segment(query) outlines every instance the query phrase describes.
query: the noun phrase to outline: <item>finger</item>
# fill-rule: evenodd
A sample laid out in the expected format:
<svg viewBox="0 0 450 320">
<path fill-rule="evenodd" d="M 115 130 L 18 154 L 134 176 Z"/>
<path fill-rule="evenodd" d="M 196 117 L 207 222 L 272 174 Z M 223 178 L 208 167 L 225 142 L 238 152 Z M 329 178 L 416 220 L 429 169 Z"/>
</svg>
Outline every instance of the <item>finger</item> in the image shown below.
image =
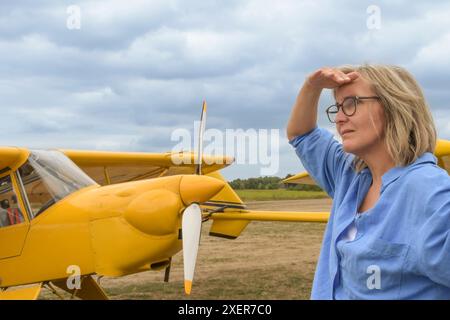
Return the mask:
<svg viewBox="0 0 450 320">
<path fill-rule="evenodd" d="M 333 80 L 339 84 L 341 84 L 350 81 L 350 78 L 349 78 L 343 73 L 339 71 L 333 74 Z"/>
<path fill-rule="evenodd" d="M 340 78 L 341 79 L 345 81 L 347 81 L 351 80 L 348 75 L 343 72 L 339 70 L 337 71 Z"/>
<path fill-rule="evenodd" d="M 347 74 L 347 78 L 348 76 L 352 82 L 354 80 L 356 79 L 360 76 L 358 72 L 354 71 L 355 72 L 351 72 Z"/>
<path fill-rule="evenodd" d="M 358 78 L 360 76 L 359 73 L 355 72 L 349 72 L 351 73 L 343 74 L 343 79 L 345 79 L 340 82 L 339 81 L 340 85 L 346 84 L 351 82 Z"/>
</svg>

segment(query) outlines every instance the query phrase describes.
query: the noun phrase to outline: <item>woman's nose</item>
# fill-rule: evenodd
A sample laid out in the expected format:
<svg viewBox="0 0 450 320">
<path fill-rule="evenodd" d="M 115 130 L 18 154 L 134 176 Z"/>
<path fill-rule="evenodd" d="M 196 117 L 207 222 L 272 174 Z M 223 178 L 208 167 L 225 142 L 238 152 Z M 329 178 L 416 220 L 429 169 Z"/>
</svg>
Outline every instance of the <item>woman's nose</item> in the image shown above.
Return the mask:
<svg viewBox="0 0 450 320">
<path fill-rule="evenodd" d="M 344 111 L 343 113 L 342 108 L 339 108 L 339 109 L 336 115 L 335 122 L 335 123 L 344 122 L 348 120 L 348 116 L 344 114 Z"/>
</svg>

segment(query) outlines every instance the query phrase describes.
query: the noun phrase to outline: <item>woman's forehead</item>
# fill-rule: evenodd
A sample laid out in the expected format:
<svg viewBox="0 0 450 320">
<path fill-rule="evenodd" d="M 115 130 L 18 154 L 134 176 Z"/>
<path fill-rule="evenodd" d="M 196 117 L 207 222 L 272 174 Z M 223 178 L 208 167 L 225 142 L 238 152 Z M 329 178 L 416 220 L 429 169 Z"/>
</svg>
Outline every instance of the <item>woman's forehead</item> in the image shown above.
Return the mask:
<svg viewBox="0 0 450 320">
<path fill-rule="evenodd" d="M 373 95 L 374 93 L 369 82 L 360 76 L 360 77 L 348 84 L 338 87 L 335 91 L 335 97 L 337 101 L 342 101 L 345 97 L 354 96 L 364 96 Z"/>
</svg>

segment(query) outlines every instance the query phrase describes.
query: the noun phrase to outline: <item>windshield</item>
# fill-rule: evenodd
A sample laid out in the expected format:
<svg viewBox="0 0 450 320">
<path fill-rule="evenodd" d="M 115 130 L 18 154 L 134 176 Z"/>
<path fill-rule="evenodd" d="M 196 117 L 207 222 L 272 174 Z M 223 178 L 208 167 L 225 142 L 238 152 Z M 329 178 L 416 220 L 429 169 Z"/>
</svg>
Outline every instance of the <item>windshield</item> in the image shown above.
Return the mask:
<svg viewBox="0 0 450 320">
<path fill-rule="evenodd" d="M 19 170 L 19 175 L 22 181 L 31 209 L 34 218 L 52 205 L 70 194 L 82 188 L 96 184 L 92 179 L 88 176 L 67 157 L 62 153 L 58 151 L 50 151 L 36 150 L 31 152 L 28 160 Z"/>
</svg>

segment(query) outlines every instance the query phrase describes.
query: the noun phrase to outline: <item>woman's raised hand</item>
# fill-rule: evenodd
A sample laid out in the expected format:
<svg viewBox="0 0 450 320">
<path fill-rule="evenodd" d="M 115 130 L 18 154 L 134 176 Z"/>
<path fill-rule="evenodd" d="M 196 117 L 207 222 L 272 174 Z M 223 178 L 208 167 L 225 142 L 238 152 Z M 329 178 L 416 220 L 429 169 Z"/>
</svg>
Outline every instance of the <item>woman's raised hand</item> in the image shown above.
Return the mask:
<svg viewBox="0 0 450 320">
<path fill-rule="evenodd" d="M 332 89 L 351 82 L 359 77 L 359 74 L 356 72 L 351 72 L 346 74 L 341 71 L 337 69 L 325 67 L 319 69 L 308 76 L 306 80 L 307 84 L 317 89 L 326 89 L 324 88 Z"/>
</svg>

